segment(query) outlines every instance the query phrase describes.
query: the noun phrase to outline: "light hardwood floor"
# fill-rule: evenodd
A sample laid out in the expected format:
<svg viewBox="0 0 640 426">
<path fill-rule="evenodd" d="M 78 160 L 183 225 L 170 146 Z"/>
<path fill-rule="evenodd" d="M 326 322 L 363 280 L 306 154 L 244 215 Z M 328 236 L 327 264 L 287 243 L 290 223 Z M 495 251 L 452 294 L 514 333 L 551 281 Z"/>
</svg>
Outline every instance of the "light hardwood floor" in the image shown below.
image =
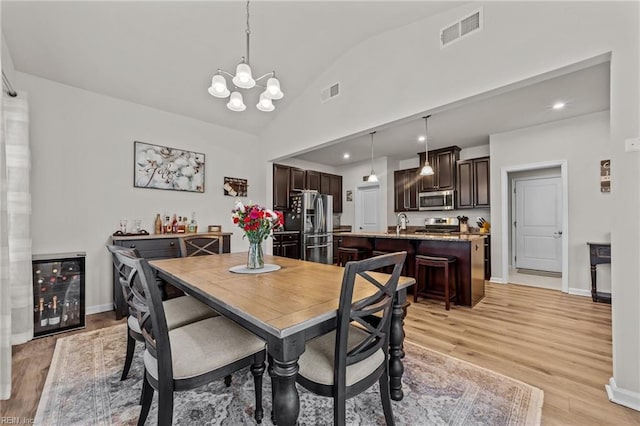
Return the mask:
<svg viewBox="0 0 640 426">
<path fill-rule="evenodd" d="M 409 307 L 405 328 L 407 339 L 436 350 L 544 389 L 542 425 L 640 425 L 640 413 L 608 401 L 604 387 L 612 373 L 611 346 L 611 305 L 594 303 L 588 298 L 563 294 L 557 291 L 516 285 L 500 285 L 487 283 L 486 298 L 472 309 L 454 306 L 447 313 L 442 302 L 422 299 Z M 51 360 L 57 336 L 49 336 L 14 348 L 13 368 L 14 374 L 12 399 L 0 402 L 0 417 L 9 416 L 30 418 L 34 416 Z M 88 330 L 116 324 L 113 312 L 88 316 Z"/>
</svg>

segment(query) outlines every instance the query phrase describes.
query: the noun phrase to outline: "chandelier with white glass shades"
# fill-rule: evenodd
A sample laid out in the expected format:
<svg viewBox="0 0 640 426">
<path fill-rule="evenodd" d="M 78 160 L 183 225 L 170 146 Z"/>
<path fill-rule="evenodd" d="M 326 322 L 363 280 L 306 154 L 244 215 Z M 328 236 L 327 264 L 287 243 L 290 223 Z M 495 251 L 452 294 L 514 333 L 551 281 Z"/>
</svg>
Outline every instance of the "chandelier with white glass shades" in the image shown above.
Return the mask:
<svg viewBox="0 0 640 426">
<path fill-rule="evenodd" d="M 237 89 L 251 89 L 257 86 L 265 89 L 260 95 L 258 104 L 256 106 L 260 111 L 269 112 L 275 109 L 272 101 L 283 98 L 283 93 L 280 88 L 280 83 L 275 75 L 275 71 L 270 72 L 254 79 L 252 75 L 252 71 L 250 67 L 250 36 L 249 13 L 249 1 L 247 1 L 246 12 L 246 56 L 242 57 L 241 62 L 237 65 L 235 76 L 228 72 L 221 69 L 217 69 L 217 74 L 213 76 L 211 84 L 208 91 L 212 96 L 220 98 L 229 98 L 227 106 L 230 110 L 240 112 L 246 109 L 242 93 Z M 235 89 L 232 93 L 228 90 L 225 75 L 231 78 Z M 268 77 L 265 86 L 256 83 Z"/>
</svg>

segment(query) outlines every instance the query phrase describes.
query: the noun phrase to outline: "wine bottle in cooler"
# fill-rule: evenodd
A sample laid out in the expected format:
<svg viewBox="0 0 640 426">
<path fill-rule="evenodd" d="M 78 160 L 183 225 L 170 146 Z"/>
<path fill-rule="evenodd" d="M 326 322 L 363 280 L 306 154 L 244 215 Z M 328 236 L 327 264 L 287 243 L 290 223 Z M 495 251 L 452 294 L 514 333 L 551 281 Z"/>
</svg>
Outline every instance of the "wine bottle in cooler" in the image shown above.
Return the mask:
<svg viewBox="0 0 640 426">
<path fill-rule="evenodd" d="M 65 299 L 62 307 L 62 311 L 61 326 L 65 326 L 68 325 L 69 321 L 70 310 L 71 306 L 69 300 Z"/>
<path fill-rule="evenodd" d="M 54 295 L 52 301 L 52 305 L 50 314 L 49 319 L 49 324 L 52 325 L 58 325 L 60 324 L 61 316 L 60 308 L 58 305 L 57 300 L 57 296 Z"/>
<path fill-rule="evenodd" d="M 40 327 L 46 327 L 48 324 L 48 313 L 46 309 L 45 310 L 44 298 L 41 297 L 39 300 L 39 317 L 38 315 Z"/>
</svg>

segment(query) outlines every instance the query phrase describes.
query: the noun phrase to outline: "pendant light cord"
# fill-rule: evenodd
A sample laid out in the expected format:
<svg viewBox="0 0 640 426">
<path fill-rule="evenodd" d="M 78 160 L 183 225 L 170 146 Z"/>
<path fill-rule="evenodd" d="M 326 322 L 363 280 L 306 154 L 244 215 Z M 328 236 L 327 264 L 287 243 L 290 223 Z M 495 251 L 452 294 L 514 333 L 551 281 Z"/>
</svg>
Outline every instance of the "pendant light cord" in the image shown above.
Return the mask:
<svg viewBox="0 0 640 426">
<path fill-rule="evenodd" d="M 372 173 L 374 170 L 374 134 L 377 132 L 375 131 L 374 131 L 370 133 L 371 137 L 371 167 Z"/>
<path fill-rule="evenodd" d="M 425 165 L 428 165 L 428 118 L 431 116 L 429 115 L 424 117 L 423 117 L 425 121 Z"/>
</svg>

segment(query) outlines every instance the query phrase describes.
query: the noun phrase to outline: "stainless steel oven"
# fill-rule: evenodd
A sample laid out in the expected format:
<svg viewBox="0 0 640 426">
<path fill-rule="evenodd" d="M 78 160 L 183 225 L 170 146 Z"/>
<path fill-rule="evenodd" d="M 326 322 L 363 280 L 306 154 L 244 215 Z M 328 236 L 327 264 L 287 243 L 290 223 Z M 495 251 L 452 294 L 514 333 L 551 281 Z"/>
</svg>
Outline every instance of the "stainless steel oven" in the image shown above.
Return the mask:
<svg viewBox="0 0 640 426">
<path fill-rule="evenodd" d="M 419 211 L 430 210 L 453 210 L 455 206 L 455 194 L 453 190 L 449 190 L 445 191 L 441 191 L 425 192 L 419 193 L 418 201 Z"/>
</svg>

